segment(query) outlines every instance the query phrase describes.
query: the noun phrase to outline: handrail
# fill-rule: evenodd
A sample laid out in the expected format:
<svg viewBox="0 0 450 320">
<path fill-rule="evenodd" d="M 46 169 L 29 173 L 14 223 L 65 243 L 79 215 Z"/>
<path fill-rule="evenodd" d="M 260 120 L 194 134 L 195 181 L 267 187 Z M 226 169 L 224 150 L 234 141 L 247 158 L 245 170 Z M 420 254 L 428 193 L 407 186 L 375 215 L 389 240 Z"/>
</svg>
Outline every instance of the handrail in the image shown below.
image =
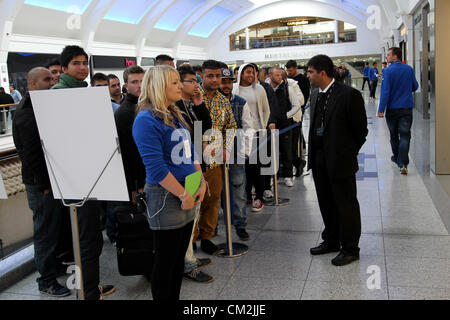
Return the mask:
<svg viewBox="0 0 450 320">
<path fill-rule="evenodd" d="M 6 104 L 0 105 L 0 108 L 14 107 L 15 106 L 16 107 L 20 104 L 16 103 L 18 104 Z"/>
</svg>

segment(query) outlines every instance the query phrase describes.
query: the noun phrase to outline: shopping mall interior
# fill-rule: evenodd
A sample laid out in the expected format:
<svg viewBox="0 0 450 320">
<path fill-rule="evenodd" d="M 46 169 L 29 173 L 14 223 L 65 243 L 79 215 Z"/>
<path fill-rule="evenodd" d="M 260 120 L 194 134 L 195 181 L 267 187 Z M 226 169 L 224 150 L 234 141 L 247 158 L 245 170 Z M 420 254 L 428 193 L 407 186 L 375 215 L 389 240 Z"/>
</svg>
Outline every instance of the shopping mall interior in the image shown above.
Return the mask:
<svg viewBox="0 0 450 320">
<path fill-rule="evenodd" d="M 147 71 L 155 65 L 157 55 L 172 56 L 176 68 L 186 63 L 197 67 L 210 58 L 223 62 L 233 69 L 247 63 L 255 63 L 259 68 L 278 67 L 285 70 L 288 60 L 296 60 L 299 73 L 306 74 L 308 61 L 318 54 L 329 56 L 336 67 L 348 70 L 346 84 L 359 91 L 364 99 L 369 133 L 366 142 L 358 154 L 357 195 L 361 210 L 360 260 L 344 267 L 335 267 L 330 262 L 334 254 L 312 256 L 309 249 L 321 244 L 324 226 L 311 171 L 295 178 L 293 188 L 280 183 L 276 192 L 288 205 L 266 205 L 261 212 L 252 212 L 252 206 L 247 207 L 248 237 L 245 254 L 232 257 L 210 256 L 199 247 L 195 253 L 198 258 L 210 258 L 213 263 L 201 269 L 215 280 L 206 284 L 183 279 L 180 300 L 450 300 L 450 144 L 450 92 L 448 85 L 450 46 L 448 34 L 450 27 L 450 0 L 81 0 L 0 0 L 0 86 L 11 95 L 11 85 L 24 96 L 28 93 L 27 74 L 33 68 L 42 66 L 59 57 L 64 47 L 74 45 L 84 48 L 89 57 L 89 79 L 97 72 L 116 75 L 123 85 L 124 69 L 137 64 Z M 13 138 L 12 111 L 19 102 L 0 105 L 0 300 L 75 300 L 81 298 L 74 288 L 71 295 L 63 298 L 50 297 L 40 292 L 36 280 L 39 276 L 34 260 L 33 219 L 21 173 L 22 166 Z M 402 175 L 391 160 L 390 134 L 385 120 L 377 117 L 382 84 L 379 80 L 375 99 L 371 99 L 368 86 L 364 87 L 364 66 L 377 63 L 381 75 L 388 50 L 393 47 L 401 48 L 402 63 L 412 67 L 419 87 L 413 94 L 414 103 L 408 175 Z M 107 296 L 107 300 L 152 300 L 150 281 L 144 275 L 124 276 L 118 271 L 117 248 L 103 231 L 103 247 L 100 259 L 100 283 L 115 285 L 115 293 Z M 229 226 L 227 210 L 219 210 L 217 233 L 212 240 L 215 244 L 245 243 Z M 302 130 L 307 144 L 311 124 L 310 101 L 306 101 Z M 71 273 L 61 272 L 57 281 L 64 286 L 70 282 Z M 379 275 L 379 281 L 373 281 L 372 275 Z"/>
</svg>

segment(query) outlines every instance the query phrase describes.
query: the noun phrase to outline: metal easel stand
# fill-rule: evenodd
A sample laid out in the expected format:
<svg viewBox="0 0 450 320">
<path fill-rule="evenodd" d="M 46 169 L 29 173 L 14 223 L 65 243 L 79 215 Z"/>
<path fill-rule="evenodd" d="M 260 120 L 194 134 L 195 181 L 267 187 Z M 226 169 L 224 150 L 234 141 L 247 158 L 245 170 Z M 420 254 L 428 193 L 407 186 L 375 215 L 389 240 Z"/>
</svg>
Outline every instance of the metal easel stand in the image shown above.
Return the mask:
<svg viewBox="0 0 450 320">
<path fill-rule="evenodd" d="M 281 206 L 286 206 L 290 204 L 290 199 L 286 198 L 281 198 L 279 197 L 278 186 L 277 167 L 278 168 L 277 158 L 276 137 L 276 131 L 272 129 L 271 133 L 272 137 L 272 155 L 273 159 L 274 177 L 274 193 L 275 199 L 271 201 L 266 202 L 265 205 L 270 206 L 280 207 Z"/>
<path fill-rule="evenodd" d="M 120 151 L 119 143 L 117 140 L 117 146 L 112 155 L 105 166 L 86 197 L 82 201 L 75 203 L 66 203 L 55 175 L 43 141 L 41 140 L 42 147 L 53 177 L 61 197 L 62 202 L 65 207 L 70 207 L 70 212 L 72 232 L 73 248 L 74 252 L 75 262 L 77 269 L 75 274 L 76 278 L 77 289 L 77 300 L 85 300 L 82 266 L 81 258 L 80 245 L 78 222 L 78 216 L 77 209 L 83 206 L 87 201 L 92 200 L 98 200 L 94 198 L 89 198 L 93 190 L 109 165 L 115 154 Z"/>
<path fill-rule="evenodd" d="M 223 250 L 226 252 L 222 255 L 219 255 L 219 257 L 230 258 L 234 258 L 242 256 L 248 253 L 248 246 L 244 244 L 238 243 L 233 243 L 232 239 L 231 230 L 231 218 L 230 193 L 229 189 L 230 185 L 229 180 L 229 164 L 225 164 L 223 168 L 224 175 L 225 189 L 225 196 L 226 226 L 227 242 L 222 244 L 218 244 L 218 248 Z"/>
</svg>

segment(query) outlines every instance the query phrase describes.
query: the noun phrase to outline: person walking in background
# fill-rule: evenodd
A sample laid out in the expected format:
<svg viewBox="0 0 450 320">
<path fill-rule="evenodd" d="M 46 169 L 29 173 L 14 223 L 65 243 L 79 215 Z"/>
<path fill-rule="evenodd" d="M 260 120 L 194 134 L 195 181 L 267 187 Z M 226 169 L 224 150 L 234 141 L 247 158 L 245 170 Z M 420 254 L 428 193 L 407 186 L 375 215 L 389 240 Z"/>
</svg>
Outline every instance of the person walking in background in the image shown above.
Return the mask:
<svg viewBox="0 0 450 320">
<path fill-rule="evenodd" d="M 387 54 L 387 62 L 391 64 L 388 68 L 384 69 L 382 82 L 380 103 L 378 111 L 378 117 L 382 118 L 386 117 L 387 124 L 390 132 L 390 141 L 393 155 L 391 159 L 400 169 L 401 174 L 408 175 L 409 156 L 409 152 L 411 137 L 411 130 L 413 119 L 413 114 L 414 102 L 412 93 L 416 91 L 419 87 L 414 71 L 411 67 L 402 63 L 402 52 L 400 48 L 392 47 Z"/>
<path fill-rule="evenodd" d="M 362 90 L 363 92 L 365 87 L 366 81 L 369 85 L 369 90 L 370 88 L 369 73 L 370 67 L 368 61 L 365 65 L 363 73 L 363 83 L 361 91 Z"/>
<path fill-rule="evenodd" d="M 14 84 L 10 84 L 9 88 L 10 90 L 10 94 L 13 98 L 15 104 L 19 104 L 22 99 L 22 97 L 21 93 L 17 90 L 15 85 Z M 11 108 L 10 106 L 11 120 L 13 120 L 16 109 L 16 106 L 12 106 Z"/>
<path fill-rule="evenodd" d="M 376 62 L 373 65 L 373 69 L 372 67 L 369 71 L 370 91 L 370 98 L 374 100 L 376 99 L 376 91 L 378 84 L 378 79 L 379 75 L 378 66 Z"/>
</svg>

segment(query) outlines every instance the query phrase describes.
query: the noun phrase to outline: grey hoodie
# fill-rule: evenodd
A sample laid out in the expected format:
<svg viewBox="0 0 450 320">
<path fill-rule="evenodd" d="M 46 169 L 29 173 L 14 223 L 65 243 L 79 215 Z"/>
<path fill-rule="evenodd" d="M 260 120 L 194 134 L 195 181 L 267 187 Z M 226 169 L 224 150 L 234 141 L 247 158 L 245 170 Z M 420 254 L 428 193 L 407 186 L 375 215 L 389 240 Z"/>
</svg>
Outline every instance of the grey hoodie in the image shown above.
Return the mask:
<svg viewBox="0 0 450 320">
<path fill-rule="evenodd" d="M 255 79 L 252 85 L 252 87 L 255 91 L 256 96 L 257 100 L 257 105 L 258 115 L 252 115 L 253 117 L 257 116 L 261 126 L 263 129 L 267 128 L 268 123 L 270 114 L 270 108 L 265 89 L 259 84 L 257 82 L 256 71 L 255 73 Z M 248 63 L 243 65 L 239 69 L 238 77 L 237 82 L 233 86 L 233 94 L 239 95 L 241 75 L 243 70 L 246 66 L 251 65 Z M 258 129 L 257 127 L 252 129 Z"/>
</svg>

